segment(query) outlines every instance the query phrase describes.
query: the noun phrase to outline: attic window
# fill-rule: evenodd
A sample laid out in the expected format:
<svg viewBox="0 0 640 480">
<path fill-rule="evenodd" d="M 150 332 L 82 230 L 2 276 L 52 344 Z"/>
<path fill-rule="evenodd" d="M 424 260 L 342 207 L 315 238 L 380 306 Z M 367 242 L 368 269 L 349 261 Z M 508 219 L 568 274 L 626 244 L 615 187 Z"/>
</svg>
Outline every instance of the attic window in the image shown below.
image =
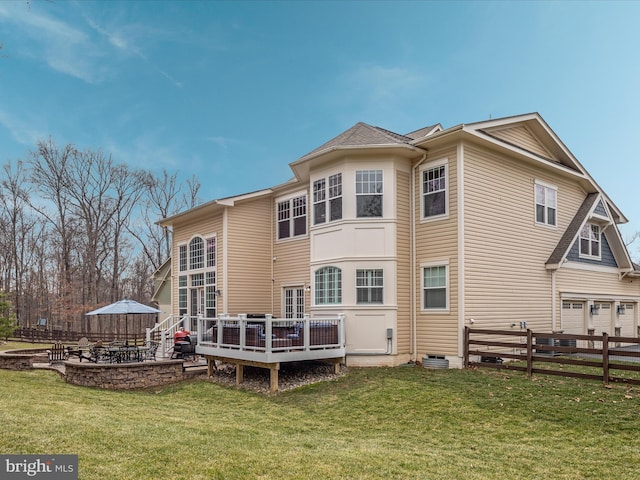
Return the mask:
<svg viewBox="0 0 640 480">
<path fill-rule="evenodd" d="M 556 226 L 557 198 L 557 187 L 546 184 L 536 181 L 535 186 L 535 199 L 536 223 L 551 226 Z"/>
<path fill-rule="evenodd" d="M 599 225 L 586 223 L 582 228 L 580 234 L 580 256 L 582 257 L 600 259 L 601 255 L 600 256 L 601 248 L 600 250 L 601 240 L 601 230 Z"/>
</svg>

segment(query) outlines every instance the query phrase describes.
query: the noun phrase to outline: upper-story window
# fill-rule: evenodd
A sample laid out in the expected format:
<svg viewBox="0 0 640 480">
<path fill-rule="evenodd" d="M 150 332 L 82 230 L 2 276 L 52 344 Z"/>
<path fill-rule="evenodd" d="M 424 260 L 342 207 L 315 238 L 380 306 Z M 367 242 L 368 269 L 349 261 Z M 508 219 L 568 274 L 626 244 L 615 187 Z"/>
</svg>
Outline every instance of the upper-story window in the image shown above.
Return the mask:
<svg viewBox="0 0 640 480">
<path fill-rule="evenodd" d="M 206 239 L 206 243 L 207 267 L 216 267 L 216 237 L 211 237 Z"/>
<path fill-rule="evenodd" d="M 341 270 L 336 267 L 323 267 L 315 272 L 315 303 L 319 305 L 341 304 L 342 300 L 342 288 Z"/>
<path fill-rule="evenodd" d="M 447 215 L 447 164 L 441 164 L 424 170 L 422 174 L 423 213 L 425 219 Z"/>
<path fill-rule="evenodd" d="M 342 218 L 342 173 L 329 176 L 328 179 L 321 179 L 314 181 L 313 187 L 314 215 L 314 224 L 320 224 L 325 222 L 338 220 Z M 327 190 L 327 183 L 328 185 L 328 193 Z"/>
<path fill-rule="evenodd" d="M 362 270 L 358 269 L 356 272 L 356 288 L 357 304 L 383 304 L 383 270 L 381 269 Z"/>
<path fill-rule="evenodd" d="M 210 318 L 216 317 L 216 253 L 217 249 L 215 236 L 204 238 L 200 236 L 195 236 L 186 244 L 179 245 L 178 250 L 179 257 L 178 262 L 180 274 L 178 278 L 178 311 L 180 315 L 191 314 L 189 315 L 203 314 Z"/>
<path fill-rule="evenodd" d="M 186 244 L 184 245 L 180 245 L 179 248 L 179 271 L 183 272 L 187 270 L 187 246 Z"/>
<path fill-rule="evenodd" d="M 597 258 L 599 259 L 601 255 L 601 233 L 600 226 L 587 223 L 582 228 L 580 234 L 580 256 L 586 257 Z"/>
<path fill-rule="evenodd" d="M 362 171 L 356 171 L 356 213 L 357 217 L 382 217 L 383 213 L 382 209 L 383 191 L 383 170 L 364 170 Z"/>
<path fill-rule="evenodd" d="M 536 223 L 553 226 L 557 225 L 556 224 L 557 198 L 557 187 L 538 182 L 536 182 L 535 187 Z"/>
<path fill-rule="evenodd" d="M 284 239 L 302 235 L 306 235 L 306 196 L 303 195 L 277 203 L 278 227 L 278 239 Z"/>
<path fill-rule="evenodd" d="M 204 267 L 204 240 L 200 237 L 194 237 L 189 244 L 189 268 L 190 270 L 202 268 Z"/>
</svg>

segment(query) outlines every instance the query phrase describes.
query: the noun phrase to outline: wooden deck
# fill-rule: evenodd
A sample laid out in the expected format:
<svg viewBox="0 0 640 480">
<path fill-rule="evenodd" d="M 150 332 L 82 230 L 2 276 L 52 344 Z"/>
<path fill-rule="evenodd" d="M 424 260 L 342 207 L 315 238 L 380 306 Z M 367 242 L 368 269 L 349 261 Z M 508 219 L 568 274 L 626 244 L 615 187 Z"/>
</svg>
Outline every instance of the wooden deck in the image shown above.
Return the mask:
<svg viewBox="0 0 640 480">
<path fill-rule="evenodd" d="M 268 315 L 263 318 L 240 314 L 238 317 L 223 316 L 212 319 L 202 318 L 198 320 L 198 327 L 196 353 L 205 357 L 208 362 L 210 375 L 212 374 L 215 360 L 236 364 L 236 383 L 242 383 L 243 366 L 256 366 L 269 369 L 271 373 L 271 391 L 278 390 L 278 372 L 281 363 L 311 360 L 323 360 L 333 362 L 338 369 L 345 356 L 345 328 L 343 315 L 319 318 L 306 316 L 302 319 L 275 319 Z"/>
</svg>

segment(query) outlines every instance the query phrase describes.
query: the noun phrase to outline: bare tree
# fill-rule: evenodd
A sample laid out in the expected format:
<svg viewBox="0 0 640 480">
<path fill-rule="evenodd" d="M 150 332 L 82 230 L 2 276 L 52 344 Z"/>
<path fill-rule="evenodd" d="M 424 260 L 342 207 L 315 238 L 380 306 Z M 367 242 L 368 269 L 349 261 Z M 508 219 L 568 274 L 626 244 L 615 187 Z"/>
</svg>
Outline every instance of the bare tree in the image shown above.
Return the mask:
<svg viewBox="0 0 640 480">
<path fill-rule="evenodd" d="M 30 200 L 31 207 L 45 218 L 55 235 L 53 244 L 57 246 L 56 252 L 58 268 L 56 309 L 61 316 L 71 317 L 74 313 L 72 294 L 73 281 L 73 273 L 72 256 L 74 239 L 78 233 L 78 223 L 71 211 L 72 207 L 71 200 L 68 195 L 68 169 L 76 152 L 75 146 L 70 145 L 60 148 L 50 139 L 38 142 L 36 148 L 31 157 L 31 180 L 35 187 L 36 197 Z"/>
<path fill-rule="evenodd" d="M 155 270 L 171 255 L 171 233 L 169 229 L 160 227 L 155 223 L 158 219 L 166 218 L 186 208 L 191 208 L 198 204 L 198 195 L 201 185 L 195 175 L 186 181 L 186 191 L 178 182 L 176 173 L 171 175 L 164 169 L 160 177 L 154 177 L 150 172 L 147 184 L 146 199 L 141 224 L 135 229 L 130 230 L 131 234 L 141 243 L 144 254 Z"/>
</svg>

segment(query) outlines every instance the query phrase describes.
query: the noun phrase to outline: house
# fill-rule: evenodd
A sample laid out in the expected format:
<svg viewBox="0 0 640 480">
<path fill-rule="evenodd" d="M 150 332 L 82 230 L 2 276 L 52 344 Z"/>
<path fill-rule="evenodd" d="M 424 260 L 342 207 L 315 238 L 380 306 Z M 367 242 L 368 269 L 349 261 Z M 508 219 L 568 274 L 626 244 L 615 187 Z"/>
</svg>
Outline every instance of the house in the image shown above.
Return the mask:
<svg viewBox="0 0 640 480">
<path fill-rule="evenodd" d="M 287 319 L 344 314 L 346 362 L 350 365 L 397 365 L 431 355 L 448 359 L 451 366 L 461 366 L 464 327 L 557 331 L 582 334 L 606 332 L 637 336 L 640 293 L 640 272 L 636 270 L 617 228 L 626 218 L 537 112 L 446 128 L 434 125 L 403 135 L 361 122 L 290 164 L 294 177 L 282 185 L 208 202 L 158 222 L 173 229 L 173 314 L 195 318 L 199 315 L 214 318 L 221 314 L 264 313 Z"/>
</svg>

